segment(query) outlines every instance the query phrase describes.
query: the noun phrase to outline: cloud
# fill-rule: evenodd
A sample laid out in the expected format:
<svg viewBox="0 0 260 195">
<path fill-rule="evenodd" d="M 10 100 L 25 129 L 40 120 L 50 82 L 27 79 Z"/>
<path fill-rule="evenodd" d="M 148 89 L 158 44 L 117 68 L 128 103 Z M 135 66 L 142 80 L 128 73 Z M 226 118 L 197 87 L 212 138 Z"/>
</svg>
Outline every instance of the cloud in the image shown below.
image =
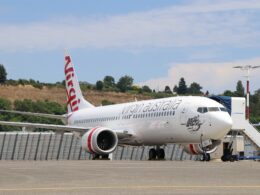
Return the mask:
<svg viewBox="0 0 260 195">
<path fill-rule="evenodd" d="M 96 19 L 68 18 L 35 23 L 17 24 L 0 24 L 1 29 L 0 34 L 0 50 L 4 51 L 33 50 L 37 49 L 44 50 L 60 49 L 65 47 L 70 48 L 115 48 L 136 49 L 154 47 L 187 47 L 215 45 L 234 46 L 242 47 L 247 46 L 257 46 L 260 41 L 259 15 L 260 1 L 255 0 L 241 1 L 201 1 L 191 1 L 185 4 L 143 12 L 112 16 L 108 16 Z"/>
<path fill-rule="evenodd" d="M 213 63 L 211 62 L 179 64 L 172 64 L 170 69 L 168 70 L 168 74 L 164 77 L 149 80 L 139 83 L 140 86 L 147 85 L 153 89 L 160 90 L 164 90 L 165 86 L 167 85 L 173 88 L 174 85 L 178 85 L 178 83 L 181 77 L 184 77 L 187 85 L 193 82 L 197 82 L 203 87 L 203 91 L 209 90 L 212 93 L 218 94 L 223 92 L 228 89 L 235 90 L 237 80 L 245 81 L 245 78 L 242 77 L 246 75 L 246 72 L 241 72 L 243 71 L 237 69 L 233 69 L 234 66 L 251 64 L 256 65 L 260 64 L 260 57 L 252 59 L 228 62 Z M 259 76 L 260 69 L 255 69 L 251 74 L 251 91 L 255 90 L 260 89 L 260 83 Z"/>
</svg>

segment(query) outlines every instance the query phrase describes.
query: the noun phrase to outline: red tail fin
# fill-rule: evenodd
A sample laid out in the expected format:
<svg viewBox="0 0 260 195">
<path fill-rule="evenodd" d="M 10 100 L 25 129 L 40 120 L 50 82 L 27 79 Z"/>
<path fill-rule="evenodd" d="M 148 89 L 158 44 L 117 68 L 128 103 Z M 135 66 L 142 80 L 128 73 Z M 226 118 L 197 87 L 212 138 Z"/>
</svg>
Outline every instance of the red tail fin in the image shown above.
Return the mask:
<svg viewBox="0 0 260 195">
<path fill-rule="evenodd" d="M 94 106 L 85 100 L 82 94 L 77 77 L 75 73 L 75 71 L 74 67 L 72 63 L 71 57 L 69 55 L 65 54 L 65 67 L 64 71 L 65 75 L 66 91 L 67 95 L 67 105 L 68 113 L 77 111 L 81 109 L 87 108 L 94 107 Z"/>
</svg>

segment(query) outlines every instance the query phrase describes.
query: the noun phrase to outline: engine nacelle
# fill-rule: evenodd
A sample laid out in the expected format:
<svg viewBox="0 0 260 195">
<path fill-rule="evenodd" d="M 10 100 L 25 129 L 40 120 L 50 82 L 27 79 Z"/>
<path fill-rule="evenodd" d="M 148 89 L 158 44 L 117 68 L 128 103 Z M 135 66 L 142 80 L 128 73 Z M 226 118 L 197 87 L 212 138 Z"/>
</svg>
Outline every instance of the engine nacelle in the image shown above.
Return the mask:
<svg viewBox="0 0 260 195">
<path fill-rule="evenodd" d="M 82 140 L 82 148 L 84 149 L 88 152 L 94 154 L 105 155 L 111 153 L 116 149 L 118 142 L 118 138 L 116 134 L 113 130 L 103 127 L 98 127 L 90 129 L 87 133 L 86 133 L 83 135 Z"/>
<path fill-rule="evenodd" d="M 201 144 L 182 144 L 184 147 L 184 151 L 190 154 L 194 155 L 203 154 L 204 152 Z M 217 146 L 222 142 L 218 140 L 213 140 L 211 145 L 208 146 L 204 148 L 205 152 L 209 154 L 215 152 L 217 148 Z"/>
</svg>

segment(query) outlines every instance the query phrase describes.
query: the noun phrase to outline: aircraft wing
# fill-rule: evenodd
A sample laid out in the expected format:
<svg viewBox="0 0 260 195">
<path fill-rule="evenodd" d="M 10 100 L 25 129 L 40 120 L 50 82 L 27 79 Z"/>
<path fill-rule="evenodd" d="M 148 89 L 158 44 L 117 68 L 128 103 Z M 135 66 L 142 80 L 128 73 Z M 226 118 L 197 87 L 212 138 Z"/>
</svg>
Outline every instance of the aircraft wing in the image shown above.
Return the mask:
<svg viewBox="0 0 260 195">
<path fill-rule="evenodd" d="M 67 116 L 67 114 L 63 115 L 48 114 L 44 113 L 40 113 L 26 112 L 21 111 L 9 110 L 0 110 L 0 112 L 7 113 L 20 114 L 24 115 L 35 116 L 49 118 L 64 120 L 66 120 Z"/>
<path fill-rule="evenodd" d="M 0 121 L 0 125 L 10 126 L 14 126 L 23 127 L 30 129 L 41 128 L 51 130 L 63 132 L 66 131 L 75 131 L 81 133 L 87 132 L 90 128 L 74 126 L 60 125 L 48 124 L 34 123 L 18 122 Z"/>
<path fill-rule="evenodd" d="M 37 128 L 41 128 L 55 131 L 60 132 L 76 132 L 82 135 L 89 130 L 93 128 L 94 127 L 81 127 L 77 126 L 61 125 L 48 124 L 34 123 L 18 122 L 0 121 L 0 125 L 11 126 L 16 126 L 24 128 L 26 128 L 26 130 L 31 130 Z M 131 131 L 125 129 L 123 130 L 116 129 L 118 130 L 114 130 L 117 135 L 119 140 L 128 139 L 130 138 L 135 134 Z"/>
</svg>

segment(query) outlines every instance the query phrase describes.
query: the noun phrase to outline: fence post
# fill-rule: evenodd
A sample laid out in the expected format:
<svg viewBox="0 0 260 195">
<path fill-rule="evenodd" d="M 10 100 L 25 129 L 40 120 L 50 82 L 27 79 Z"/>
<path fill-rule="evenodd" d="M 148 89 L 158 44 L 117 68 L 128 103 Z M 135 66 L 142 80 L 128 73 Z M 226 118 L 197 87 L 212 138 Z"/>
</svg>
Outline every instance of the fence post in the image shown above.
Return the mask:
<svg viewBox="0 0 260 195">
<path fill-rule="evenodd" d="M 30 145 L 30 149 L 29 153 L 28 160 L 30 160 L 32 152 L 31 152 L 34 144 L 34 140 L 35 134 L 32 134 L 32 137 Z"/>
<path fill-rule="evenodd" d="M 133 158 L 133 154 L 135 149 L 135 147 L 131 147 L 132 149 L 131 153 L 130 160 L 134 160 L 131 158 Z"/>
<path fill-rule="evenodd" d="M 122 152 L 121 150 L 120 160 L 122 160 L 125 148 L 125 146 L 122 146 Z"/>
<path fill-rule="evenodd" d="M 52 132 L 49 137 L 49 140 L 47 148 L 45 160 L 48 160 L 48 157 L 50 145 L 52 138 L 52 134 L 53 136 Z"/>
<path fill-rule="evenodd" d="M 14 155 L 16 147 L 17 142 L 18 132 L 17 132 L 15 137 L 13 150 L 11 160 L 14 160 Z"/>
<path fill-rule="evenodd" d="M 5 142 L 6 134 L 5 132 L 4 135 L 2 143 L 1 152 L 0 156 L 0 160 L 2 160 L 3 151 Z"/>
<path fill-rule="evenodd" d="M 53 147 L 52 149 L 51 160 L 55 159 L 54 158 L 53 155 L 54 157 L 54 151 L 56 147 L 56 144 L 55 144 L 58 136 L 57 136 L 56 132 L 54 135 L 55 135 Z M 56 160 L 56 157 L 55 158 Z"/>
<path fill-rule="evenodd" d="M 143 157 L 145 148 L 146 147 L 142 146 L 142 151 L 141 155 L 140 160 L 143 160 Z"/>
<path fill-rule="evenodd" d="M 10 141 L 12 136 L 11 135 L 10 133 L 9 136 L 7 147 L 5 160 L 7 160 L 9 147 L 10 147 Z"/>
<path fill-rule="evenodd" d="M 80 147 L 80 152 L 79 153 L 78 160 L 80 160 L 82 151 L 82 147 Z"/>
<path fill-rule="evenodd" d="M 65 156 L 66 148 L 68 140 L 68 133 L 65 137 L 65 134 L 63 139 L 64 141 L 63 147 L 64 145 L 62 155 L 63 159 L 66 159 L 64 158 Z"/>
<path fill-rule="evenodd" d="M 181 158 L 183 158 L 184 150 L 181 150 L 180 160 L 184 160 Z"/>
<path fill-rule="evenodd" d="M 172 150 L 171 156 L 171 160 L 173 160 L 174 152 L 176 145 L 174 143 Z"/>
<path fill-rule="evenodd" d="M 61 147 L 62 145 L 64 133 L 63 134 L 62 132 L 61 137 L 58 150 L 57 156 L 56 160 L 59 160 Z"/>
<path fill-rule="evenodd" d="M 23 141 L 23 134 L 21 134 L 20 139 L 20 143 L 18 149 L 17 159 L 18 161 L 20 156 L 21 150 L 22 146 L 21 148 Z"/>
<path fill-rule="evenodd" d="M 42 134 L 41 138 L 42 137 L 41 147 L 39 146 L 41 148 L 39 160 L 43 160 L 43 157 L 42 159 L 44 150 L 45 142 L 46 134 Z"/>
<path fill-rule="evenodd" d="M 23 158 L 24 161 L 25 159 L 25 155 L 26 157 L 28 143 L 29 137 L 30 134 L 28 132 L 27 135 L 25 147 Z"/>
<path fill-rule="evenodd" d="M 69 151 L 67 160 L 71 159 L 70 158 L 70 157 L 72 146 L 74 139 L 74 134 L 72 134 L 72 138 L 71 139 Z"/>
<path fill-rule="evenodd" d="M 35 154 L 34 159 L 36 162 L 38 151 L 39 145 L 41 136 L 41 132 L 38 136 L 37 144 Z"/>
</svg>

